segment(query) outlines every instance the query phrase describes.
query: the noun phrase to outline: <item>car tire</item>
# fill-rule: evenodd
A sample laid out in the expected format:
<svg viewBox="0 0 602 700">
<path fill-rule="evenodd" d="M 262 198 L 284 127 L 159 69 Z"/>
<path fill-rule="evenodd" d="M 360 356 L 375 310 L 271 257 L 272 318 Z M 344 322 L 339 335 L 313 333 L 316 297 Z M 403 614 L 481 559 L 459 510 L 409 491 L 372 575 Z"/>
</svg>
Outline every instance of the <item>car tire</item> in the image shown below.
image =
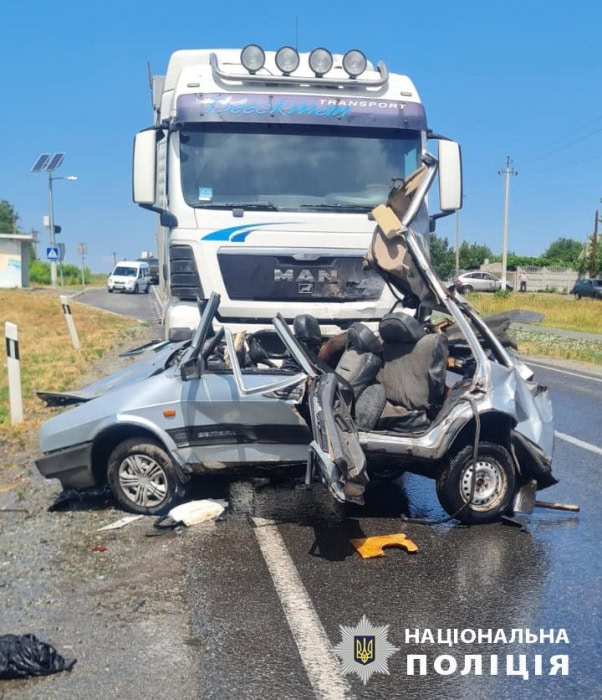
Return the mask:
<svg viewBox="0 0 602 700">
<path fill-rule="evenodd" d="M 145 290 L 145 294 L 149 294 L 150 284 L 151 283 L 147 284 Z"/>
<path fill-rule="evenodd" d="M 184 497 L 187 491 L 186 484 L 182 482 L 169 455 L 158 443 L 146 438 L 131 438 L 120 443 L 112 452 L 108 460 L 107 480 L 115 498 L 124 509 L 135 513 L 149 515 L 158 515 L 166 513 Z"/>
<path fill-rule="evenodd" d="M 114 290 L 112 288 L 108 288 L 108 293 L 113 293 Z"/>
<path fill-rule="evenodd" d="M 574 295 L 575 296 L 575 300 L 580 300 L 581 298 L 581 294 L 580 294 L 576 292 Z"/>
<path fill-rule="evenodd" d="M 507 450 L 500 445 L 488 442 L 481 442 L 478 449 L 475 490 L 472 501 L 468 504 L 470 496 L 472 477 L 473 445 L 468 445 L 458 452 L 442 470 L 438 477 L 436 487 L 438 497 L 442 506 L 449 515 L 466 524 L 482 524 L 495 521 L 507 512 L 511 507 L 515 491 L 516 475 L 512 459 Z"/>
<path fill-rule="evenodd" d="M 132 293 L 134 294 L 138 294 L 139 292 L 139 288 L 137 282 L 134 286 Z"/>
<path fill-rule="evenodd" d="M 461 288 L 461 293 L 465 294 L 466 293 L 470 293 L 474 291 L 474 288 L 470 285 L 463 285 Z"/>
</svg>

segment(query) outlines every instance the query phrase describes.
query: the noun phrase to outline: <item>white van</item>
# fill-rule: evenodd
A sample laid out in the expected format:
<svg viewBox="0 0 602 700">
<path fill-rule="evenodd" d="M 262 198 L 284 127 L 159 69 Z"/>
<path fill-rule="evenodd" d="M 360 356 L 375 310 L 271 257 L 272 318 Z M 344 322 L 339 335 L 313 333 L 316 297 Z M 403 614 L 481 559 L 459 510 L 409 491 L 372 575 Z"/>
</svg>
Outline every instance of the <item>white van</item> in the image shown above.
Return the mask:
<svg viewBox="0 0 602 700">
<path fill-rule="evenodd" d="M 117 291 L 135 293 L 143 292 L 148 293 L 151 282 L 149 266 L 147 262 L 135 261 L 124 261 L 118 263 L 113 270 L 108 279 L 108 292 Z"/>
</svg>

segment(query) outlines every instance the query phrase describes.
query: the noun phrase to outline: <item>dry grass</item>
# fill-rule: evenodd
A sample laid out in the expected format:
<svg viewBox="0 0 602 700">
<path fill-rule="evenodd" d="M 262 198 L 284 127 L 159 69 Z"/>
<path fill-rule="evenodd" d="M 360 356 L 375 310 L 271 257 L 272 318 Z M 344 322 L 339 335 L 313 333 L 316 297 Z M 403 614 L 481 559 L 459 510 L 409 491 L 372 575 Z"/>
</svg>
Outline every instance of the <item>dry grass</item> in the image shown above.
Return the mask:
<svg viewBox="0 0 602 700">
<path fill-rule="evenodd" d="M 64 391 L 78 386 L 78 382 L 107 351 L 115 347 L 129 336 L 136 336 L 137 323 L 72 301 L 70 305 L 82 348 L 76 351 L 72 345 L 58 295 L 22 290 L 0 290 L 0 312 L 1 330 L 4 335 L 4 321 L 10 321 L 18 325 L 23 400 L 25 419 L 24 425 L 16 428 L 10 424 L 6 362 L 2 362 L 0 372 L 0 441 L 19 439 L 19 435 L 27 433 L 50 415 L 52 410 L 44 408 L 34 390 Z"/>
<path fill-rule="evenodd" d="M 541 325 L 549 327 L 582 332 L 602 334 L 602 300 L 582 299 L 577 301 L 571 296 L 536 293 L 514 293 L 504 297 L 493 294 L 481 294 L 470 294 L 469 301 L 485 316 L 518 308 L 544 314 L 545 318 Z"/>
</svg>

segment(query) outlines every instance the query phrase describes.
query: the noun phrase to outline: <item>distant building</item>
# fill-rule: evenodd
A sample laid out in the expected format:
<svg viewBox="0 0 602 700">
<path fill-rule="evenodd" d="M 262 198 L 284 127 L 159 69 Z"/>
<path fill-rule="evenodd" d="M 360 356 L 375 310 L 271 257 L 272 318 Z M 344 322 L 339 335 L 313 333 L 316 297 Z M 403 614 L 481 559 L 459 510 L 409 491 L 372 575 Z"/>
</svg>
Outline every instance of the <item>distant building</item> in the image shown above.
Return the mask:
<svg viewBox="0 0 602 700">
<path fill-rule="evenodd" d="M 0 288 L 20 288 L 29 286 L 29 245 L 32 240 L 32 235 L 4 233 L 0 235 Z"/>
</svg>

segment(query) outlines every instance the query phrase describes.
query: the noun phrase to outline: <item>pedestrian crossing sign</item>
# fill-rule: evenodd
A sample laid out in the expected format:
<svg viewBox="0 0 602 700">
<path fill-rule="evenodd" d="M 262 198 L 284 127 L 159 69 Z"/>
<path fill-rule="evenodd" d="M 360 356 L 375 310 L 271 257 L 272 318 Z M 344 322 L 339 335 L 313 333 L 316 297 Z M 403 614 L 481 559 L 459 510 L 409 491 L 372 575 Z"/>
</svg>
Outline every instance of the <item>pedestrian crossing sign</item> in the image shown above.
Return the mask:
<svg viewBox="0 0 602 700">
<path fill-rule="evenodd" d="M 59 248 L 55 246 L 51 247 L 47 247 L 47 260 L 54 261 L 58 261 L 59 259 Z"/>
</svg>

